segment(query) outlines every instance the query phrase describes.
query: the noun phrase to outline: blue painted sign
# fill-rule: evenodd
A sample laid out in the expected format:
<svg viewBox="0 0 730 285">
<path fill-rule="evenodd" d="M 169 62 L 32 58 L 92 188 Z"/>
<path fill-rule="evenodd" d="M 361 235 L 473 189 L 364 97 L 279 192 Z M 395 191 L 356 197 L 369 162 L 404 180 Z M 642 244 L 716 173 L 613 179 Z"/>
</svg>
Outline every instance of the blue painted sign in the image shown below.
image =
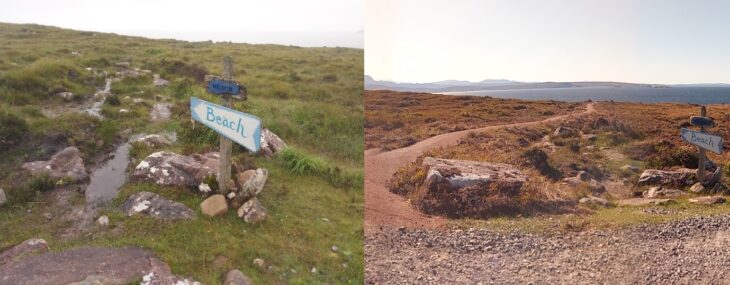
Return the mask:
<svg viewBox="0 0 730 285">
<path fill-rule="evenodd" d="M 723 145 L 723 141 L 722 137 L 709 134 L 684 128 L 681 128 L 681 136 L 683 140 L 702 148 L 712 151 L 719 154 L 721 153 Z"/>
<path fill-rule="evenodd" d="M 699 116 L 691 116 L 690 119 L 690 124 L 695 126 L 710 127 L 714 126 L 714 121 L 711 119 L 707 117 Z"/>
<path fill-rule="evenodd" d="M 190 106 L 192 119 L 201 123 L 214 130 L 218 133 L 243 146 L 252 152 L 256 152 L 260 149 L 261 135 L 261 121 L 258 117 L 196 98 L 191 96 Z"/>
<path fill-rule="evenodd" d="M 241 93 L 241 86 L 237 82 L 231 81 L 216 78 L 207 82 L 207 91 L 211 93 L 221 95 L 226 94 L 237 95 Z"/>
</svg>

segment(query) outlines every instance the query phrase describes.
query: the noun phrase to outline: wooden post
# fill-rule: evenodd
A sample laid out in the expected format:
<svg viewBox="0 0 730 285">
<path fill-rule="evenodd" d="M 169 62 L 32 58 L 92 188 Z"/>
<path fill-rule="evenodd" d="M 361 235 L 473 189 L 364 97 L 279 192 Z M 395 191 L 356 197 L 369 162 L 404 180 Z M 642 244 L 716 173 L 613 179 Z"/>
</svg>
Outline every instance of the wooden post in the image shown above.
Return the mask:
<svg viewBox="0 0 730 285">
<path fill-rule="evenodd" d="M 697 176 L 698 182 L 703 183 L 705 179 L 705 152 L 704 148 L 698 147 L 699 152 L 698 161 L 698 167 Z M 701 106 L 701 115 L 702 117 L 706 117 L 706 108 L 705 106 Z M 705 132 L 705 126 L 701 126 L 700 128 L 703 133 Z"/>
<path fill-rule="evenodd" d="M 229 191 L 228 186 L 228 181 L 230 180 L 231 172 L 231 158 L 232 144 L 231 140 L 222 135 L 219 135 L 220 141 L 220 160 L 218 180 L 219 190 L 219 194 L 227 195 Z M 223 79 L 228 80 L 232 80 L 233 75 L 232 72 L 232 61 L 230 55 L 223 58 Z M 226 93 L 224 100 L 224 106 L 231 108 L 231 95 Z"/>
</svg>

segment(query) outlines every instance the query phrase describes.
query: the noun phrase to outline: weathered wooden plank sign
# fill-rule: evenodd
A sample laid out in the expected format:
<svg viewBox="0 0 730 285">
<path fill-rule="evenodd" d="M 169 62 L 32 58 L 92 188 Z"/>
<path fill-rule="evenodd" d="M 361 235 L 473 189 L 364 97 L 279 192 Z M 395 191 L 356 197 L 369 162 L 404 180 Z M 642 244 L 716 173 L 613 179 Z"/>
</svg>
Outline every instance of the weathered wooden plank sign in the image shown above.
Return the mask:
<svg viewBox="0 0 730 285">
<path fill-rule="evenodd" d="M 191 97 L 190 107 L 193 120 L 197 121 L 212 129 L 221 135 L 243 146 L 247 149 L 253 152 L 257 152 L 260 148 L 261 134 L 261 122 L 258 117 L 229 108 L 205 101 L 195 97 Z"/>
<path fill-rule="evenodd" d="M 709 134 L 684 128 L 681 128 L 681 136 L 683 140 L 702 148 L 720 154 L 722 150 L 723 141 L 722 137 Z"/>
</svg>

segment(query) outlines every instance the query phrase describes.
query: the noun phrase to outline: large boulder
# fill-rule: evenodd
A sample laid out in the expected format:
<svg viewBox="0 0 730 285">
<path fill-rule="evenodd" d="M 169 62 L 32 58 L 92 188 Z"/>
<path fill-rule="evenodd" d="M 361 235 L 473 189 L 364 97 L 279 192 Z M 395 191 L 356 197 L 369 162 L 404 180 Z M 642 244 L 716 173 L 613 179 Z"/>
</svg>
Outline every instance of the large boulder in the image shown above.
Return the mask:
<svg viewBox="0 0 730 285">
<path fill-rule="evenodd" d="M 246 223 L 254 224 L 262 221 L 266 218 L 267 214 L 266 209 L 262 205 L 258 199 L 255 197 L 250 199 L 246 202 L 238 209 L 237 213 L 240 218 L 243 218 Z"/>
<path fill-rule="evenodd" d="M 286 143 L 278 136 L 266 128 L 262 128 L 260 146 L 261 147 L 259 151 L 262 155 L 269 157 L 279 152 L 287 147 Z"/>
<path fill-rule="evenodd" d="M 682 187 L 690 185 L 696 182 L 696 170 L 692 169 L 682 168 L 681 169 L 669 171 L 653 169 L 647 169 L 641 174 L 637 183 L 637 186 L 649 185 Z"/>
<path fill-rule="evenodd" d="M 232 199 L 233 207 L 237 207 L 246 201 L 262 192 L 263 189 L 268 176 L 268 170 L 262 168 L 243 171 L 237 174 L 235 178 L 236 187 L 238 191 Z"/>
<path fill-rule="evenodd" d="M 41 254 L 47 252 L 49 249 L 47 242 L 43 239 L 30 239 L 23 242 L 1 252 L 0 253 L 0 266 L 12 262 L 34 255 Z"/>
<path fill-rule="evenodd" d="M 157 194 L 149 192 L 139 192 L 132 195 L 122 204 L 122 210 L 127 217 L 139 214 L 143 214 L 152 216 L 156 218 L 168 220 L 194 219 L 196 215 L 191 209 L 180 203 L 163 198 Z"/>
<path fill-rule="evenodd" d="M 52 156 L 50 160 L 29 162 L 22 165 L 23 168 L 31 172 L 31 174 L 35 176 L 44 174 L 48 174 L 52 179 L 61 179 L 65 178 L 70 179 L 74 182 L 82 181 L 88 178 L 84 163 L 78 148 L 72 146 L 66 148 Z"/>
<path fill-rule="evenodd" d="M 166 151 L 159 151 L 150 155 L 137 165 L 131 176 L 132 180 L 153 182 L 159 185 L 172 186 L 179 186 L 198 187 L 206 178 L 211 176 L 215 177 L 218 173 L 219 163 L 219 153 L 213 152 L 202 154 L 194 154 L 190 156 L 186 156 Z"/>
<path fill-rule="evenodd" d="M 488 186 L 493 183 L 498 183 L 503 186 L 518 189 L 527 181 L 527 176 L 521 171 L 512 165 L 500 163 L 479 162 L 473 161 L 445 159 L 427 157 L 423 159 L 422 165 L 428 168 L 425 182 L 425 186 L 429 189 L 433 189 L 440 185 L 444 185 L 453 190 L 474 186 Z"/>
</svg>

